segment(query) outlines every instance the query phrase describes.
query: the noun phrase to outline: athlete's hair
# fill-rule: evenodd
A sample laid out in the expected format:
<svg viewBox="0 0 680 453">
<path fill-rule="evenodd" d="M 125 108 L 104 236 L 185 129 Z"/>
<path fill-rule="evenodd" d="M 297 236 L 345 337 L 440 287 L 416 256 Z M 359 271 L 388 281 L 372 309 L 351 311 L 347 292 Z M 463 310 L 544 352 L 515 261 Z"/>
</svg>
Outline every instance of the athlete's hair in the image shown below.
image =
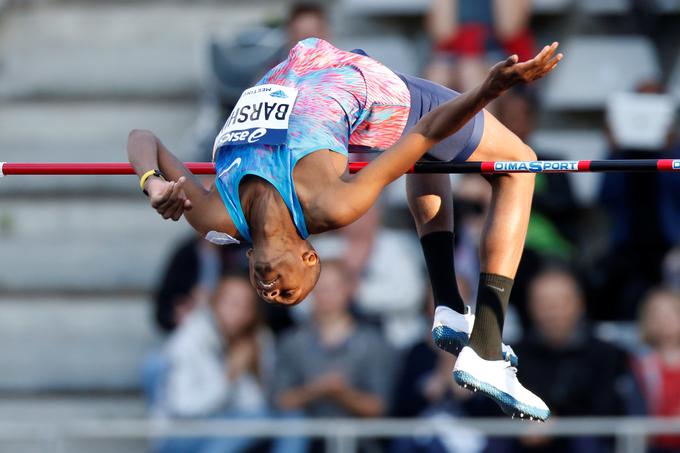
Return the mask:
<svg viewBox="0 0 680 453">
<path fill-rule="evenodd" d="M 301 16 L 308 14 L 312 14 L 318 16 L 323 19 L 327 19 L 326 9 L 321 5 L 317 3 L 307 2 L 299 2 L 291 5 L 288 16 L 288 25 L 296 20 Z"/>
</svg>

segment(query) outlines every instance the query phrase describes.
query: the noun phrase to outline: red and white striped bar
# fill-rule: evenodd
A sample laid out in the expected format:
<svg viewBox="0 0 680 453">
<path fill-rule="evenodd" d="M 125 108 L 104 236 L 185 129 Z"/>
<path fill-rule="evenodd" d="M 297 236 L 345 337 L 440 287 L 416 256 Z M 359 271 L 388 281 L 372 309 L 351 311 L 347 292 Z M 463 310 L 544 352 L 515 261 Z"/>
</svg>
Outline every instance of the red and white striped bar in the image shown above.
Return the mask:
<svg viewBox="0 0 680 453">
<path fill-rule="evenodd" d="M 500 161 L 452 163 L 444 162 L 418 162 L 407 173 L 428 174 L 456 174 L 469 173 L 492 174 L 519 173 L 574 173 L 597 172 L 680 172 L 680 159 L 638 159 L 632 160 L 534 161 Z M 48 163 L 20 163 L 0 162 L 0 177 L 12 175 L 131 175 L 135 172 L 129 163 L 96 162 Z M 215 169 L 211 162 L 191 162 L 184 164 L 195 174 L 215 174 Z M 369 162 L 353 162 L 349 164 L 350 172 L 356 173 L 366 166 Z"/>
</svg>

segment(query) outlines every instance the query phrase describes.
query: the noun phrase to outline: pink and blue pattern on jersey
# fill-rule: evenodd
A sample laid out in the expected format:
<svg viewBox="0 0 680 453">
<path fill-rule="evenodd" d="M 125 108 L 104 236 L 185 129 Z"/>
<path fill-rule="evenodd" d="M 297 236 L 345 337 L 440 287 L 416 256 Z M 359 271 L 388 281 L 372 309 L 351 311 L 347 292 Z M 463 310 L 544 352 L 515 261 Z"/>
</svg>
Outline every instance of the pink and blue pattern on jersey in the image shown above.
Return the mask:
<svg viewBox="0 0 680 453">
<path fill-rule="evenodd" d="M 312 151 L 329 147 L 334 151 L 346 154 L 349 145 L 385 149 L 393 145 L 403 134 L 410 111 L 410 94 L 404 82 L 391 70 L 377 61 L 367 56 L 338 49 L 327 42 L 316 38 L 311 38 L 300 42 L 291 51 L 288 58 L 265 75 L 259 83 L 271 83 L 297 87 L 300 91 L 291 119 L 288 144 L 293 154 L 300 158 Z"/>
<path fill-rule="evenodd" d="M 410 112 L 410 93 L 405 83 L 393 72 L 378 62 L 366 56 L 340 50 L 320 39 L 312 38 L 300 42 L 291 51 L 287 59 L 268 72 L 256 85 L 274 84 L 298 88 L 298 94 L 289 120 L 286 142 L 280 145 L 236 145 L 222 144 L 215 151 L 215 162 L 218 174 L 216 184 L 227 209 L 243 239 L 251 242 L 250 232 L 240 202 L 238 189 L 243 176 L 252 175 L 265 179 L 275 187 L 286 204 L 300 236 L 306 238 L 308 234 L 301 205 L 294 189 L 293 171 L 297 162 L 310 153 L 325 149 L 346 155 L 350 145 L 384 149 L 394 144 L 404 132 Z"/>
</svg>

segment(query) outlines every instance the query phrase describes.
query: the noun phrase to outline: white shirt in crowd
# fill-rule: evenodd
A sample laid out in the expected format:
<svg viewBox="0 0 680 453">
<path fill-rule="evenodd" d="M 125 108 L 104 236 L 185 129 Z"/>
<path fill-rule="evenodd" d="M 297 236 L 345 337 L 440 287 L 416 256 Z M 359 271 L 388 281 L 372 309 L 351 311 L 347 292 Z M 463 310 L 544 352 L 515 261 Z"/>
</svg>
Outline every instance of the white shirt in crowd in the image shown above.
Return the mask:
<svg viewBox="0 0 680 453">
<path fill-rule="evenodd" d="M 264 411 L 268 406 L 266 391 L 267 386 L 266 377 L 272 375 L 274 363 L 274 347 L 272 335 L 266 331 L 260 333 L 261 348 L 260 367 L 266 382 L 261 382 L 258 377 L 250 373 L 243 374 L 233 382 L 228 379 L 228 363 L 225 358 L 227 346 L 224 342 L 209 307 L 199 307 L 190 314 L 185 321 L 170 337 L 164 349 L 164 353 L 169 365 L 165 387 L 155 412 L 161 415 L 179 417 L 207 417 L 224 413 L 248 413 Z"/>
</svg>

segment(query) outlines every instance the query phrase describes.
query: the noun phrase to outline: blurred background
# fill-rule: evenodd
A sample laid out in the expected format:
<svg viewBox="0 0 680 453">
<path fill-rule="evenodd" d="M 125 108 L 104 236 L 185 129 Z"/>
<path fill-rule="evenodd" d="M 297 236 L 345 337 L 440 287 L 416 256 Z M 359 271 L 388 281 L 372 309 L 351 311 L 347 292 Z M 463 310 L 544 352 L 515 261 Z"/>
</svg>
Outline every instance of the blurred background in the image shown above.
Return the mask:
<svg viewBox="0 0 680 453">
<path fill-rule="evenodd" d="M 450 376 L 454 359 L 435 350 L 429 339 L 432 306 L 423 263 L 401 181 L 394 182 L 375 209 L 350 228 L 314 239 L 325 264 L 317 290 L 303 305 L 289 311 L 259 302 L 244 277 L 244 248 L 218 248 L 195 236 L 185 223 L 163 222 L 148 205 L 133 177 L 10 177 L 0 180 L 0 452 L 384 452 L 680 452 L 680 176 L 673 174 L 539 175 L 525 253 L 517 278 L 504 337 L 520 355 L 520 379 L 552 408 L 555 421 L 539 427 L 502 418 L 496 405 L 455 386 Z M 461 91 L 478 84 L 491 64 L 515 52 L 525 59 L 543 45 L 558 39 L 566 56 L 559 69 L 541 84 L 509 93 L 489 108 L 544 159 L 679 158 L 677 104 L 680 88 L 680 0 L 340 0 L 312 3 L 261 0 L 165 1 L 0 0 L 0 161 L 124 161 L 127 132 L 133 128 L 150 128 L 184 160 L 210 160 L 213 139 L 241 92 L 284 57 L 296 40 L 319 36 L 344 49 L 361 48 L 395 70 L 420 75 Z M 478 175 L 454 176 L 457 266 L 462 295 L 473 306 L 478 272 L 478 243 L 491 188 Z M 263 428 L 258 436 L 243 429 L 257 423 Z M 346 422 L 323 422 L 341 416 Z M 298 436 L 306 428 L 313 437 Z"/>
</svg>

